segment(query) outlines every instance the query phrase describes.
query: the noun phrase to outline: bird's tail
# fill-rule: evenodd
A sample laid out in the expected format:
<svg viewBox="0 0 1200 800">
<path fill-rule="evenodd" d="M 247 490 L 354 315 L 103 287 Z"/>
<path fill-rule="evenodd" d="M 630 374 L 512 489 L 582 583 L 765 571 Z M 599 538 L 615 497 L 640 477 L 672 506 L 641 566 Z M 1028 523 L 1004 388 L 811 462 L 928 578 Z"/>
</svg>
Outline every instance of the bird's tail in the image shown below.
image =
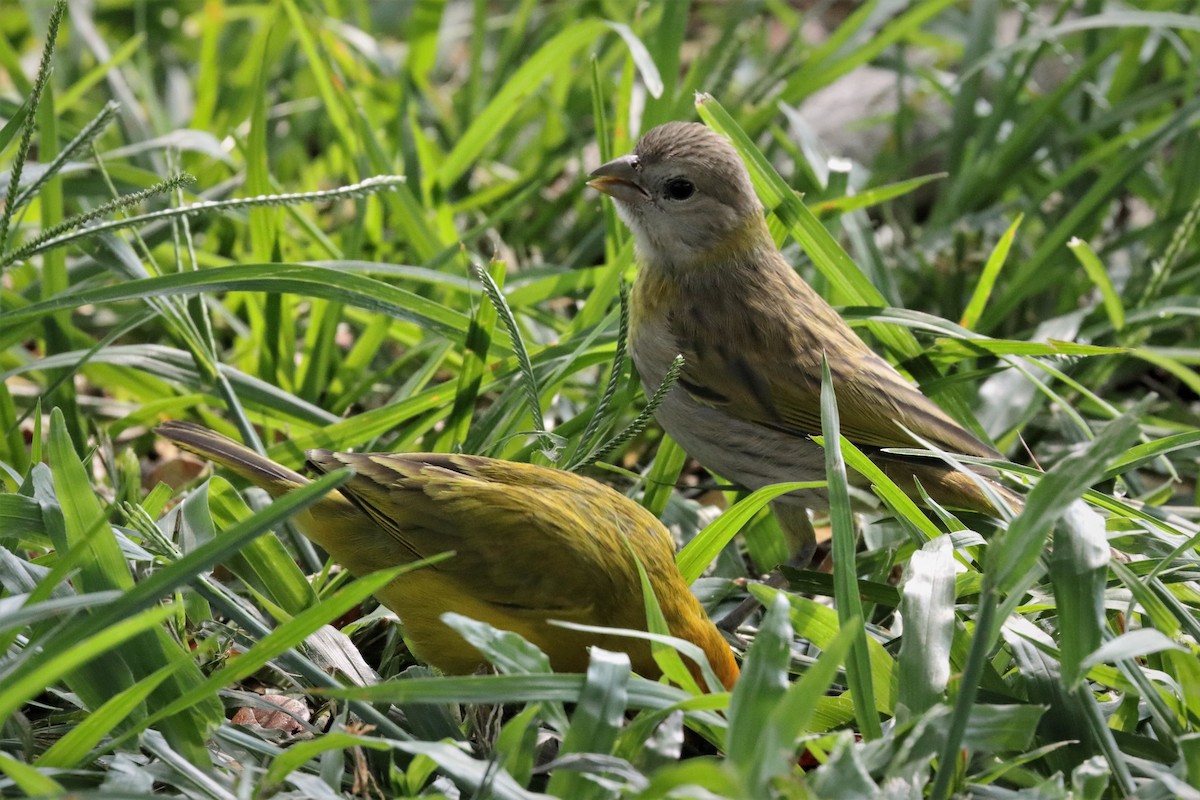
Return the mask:
<svg viewBox="0 0 1200 800">
<path fill-rule="evenodd" d="M 310 482 L 308 478 L 275 462 L 239 443 L 212 430 L 196 424 L 179 421 L 166 421 L 156 428 L 156 433 L 171 441 L 180 447 L 226 467 L 275 496 L 279 496 L 291 490 Z"/>
<path fill-rule="evenodd" d="M 945 464 L 932 459 L 881 454 L 875 460 L 887 475 L 910 497 L 920 498 L 914 482 L 919 481 L 934 501 L 947 507 L 969 509 L 1001 520 L 1009 516 L 996 506 L 995 499 L 1006 505 L 1008 513 L 1019 513 L 1024 505 L 1024 498 L 1018 493 L 1001 484 L 983 469 L 972 475 L 951 468 Z M 990 488 L 992 497 L 983 490 L 979 484 L 981 480 Z"/>
</svg>

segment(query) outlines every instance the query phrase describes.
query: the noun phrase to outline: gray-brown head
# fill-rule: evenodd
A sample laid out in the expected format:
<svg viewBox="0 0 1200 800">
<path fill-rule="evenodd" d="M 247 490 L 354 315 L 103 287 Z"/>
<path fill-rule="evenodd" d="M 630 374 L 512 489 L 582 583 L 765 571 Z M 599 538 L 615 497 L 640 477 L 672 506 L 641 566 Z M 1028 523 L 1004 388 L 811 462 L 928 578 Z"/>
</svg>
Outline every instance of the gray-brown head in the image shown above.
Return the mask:
<svg viewBox="0 0 1200 800">
<path fill-rule="evenodd" d="M 723 253 L 744 251 L 750 237 L 757 241 L 763 232 L 762 207 L 754 192 L 746 168 L 731 145 L 717 133 L 698 123 L 673 122 L 658 126 L 643 135 L 631 154 L 612 160 L 593 171 L 588 185 L 613 197 L 620 216 L 631 229 L 644 265 L 685 268 L 709 265 Z"/>
</svg>

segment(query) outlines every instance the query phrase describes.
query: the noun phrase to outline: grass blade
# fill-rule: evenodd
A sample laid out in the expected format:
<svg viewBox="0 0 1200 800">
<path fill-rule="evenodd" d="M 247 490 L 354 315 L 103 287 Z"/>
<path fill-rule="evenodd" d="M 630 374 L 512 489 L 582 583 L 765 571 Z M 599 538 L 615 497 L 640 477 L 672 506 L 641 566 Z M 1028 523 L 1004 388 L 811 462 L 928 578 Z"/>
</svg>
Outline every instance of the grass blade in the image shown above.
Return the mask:
<svg viewBox="0 0 1200 800">
<path fill-rule="evenodd" d="M 825 462 L 828 485 L 834 566 L 835 595 L 839 621 L 844 626 L 850 626 L 852 620 L 862 620 L 864 616 L 857 585 L 856 535 L 850 503 L 845 466 L 840 447 L 839 417 L 835 392 L 827 359 L 823 355 L 821 402 L 822 434 L 826 443 L 838 443 L 834 446 L 825 445 Z M 847 680 L 854 703 L 856 718 L 865 739 L 875 739 L 882 735 L 871 680 L 871 666 L 864 627 L 856 627 L 856 634 L 851 645 L 849 658 L 846 665 Z"/>
</svg>

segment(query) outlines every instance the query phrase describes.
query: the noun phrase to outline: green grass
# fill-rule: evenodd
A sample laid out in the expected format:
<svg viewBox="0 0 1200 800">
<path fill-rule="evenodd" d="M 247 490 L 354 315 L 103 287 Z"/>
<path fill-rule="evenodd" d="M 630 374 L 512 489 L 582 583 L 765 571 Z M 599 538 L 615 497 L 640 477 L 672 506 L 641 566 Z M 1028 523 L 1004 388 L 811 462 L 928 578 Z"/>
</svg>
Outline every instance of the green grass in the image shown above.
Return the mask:
<svg viewBox="0 0 1200 800">
<path fill-rule="evenodd" d="M 1075 798 L 1200 796 L 1200 492 L 1197 487 L 1200 362 L 1200 20 L 1196 2 L 1047 3 L 866 2 L 813 41 L 793 34 L 812 19 L 786 3 L 454 2 L 103 3 L 75 8 L 50 35 L 47 3 L 14 1 L 0 20 L 0 484 L 0 795 L 291 796 L 665 797 L 1028 796 Z M 636 273 L 629 235 L 583 179 L 604 158 L 626 152 L 642 129 L 669 119 L 701 119 L 730 137 L 746 159 L 786 255 L 862 333 L 955 417 L 992 440 L 1009 460 L 996 466 L 1030 487 L 1024 512 L 1003 523 L 920 509 L 874 474 L 883 511 L 851 519 L 843 471 L 871 469 L 849 443 L 829 452 L 833 571 L 789 571 L 784 589 L 744 585 L 779 549 L 764 490 L 714 520 L 712 481 L 654 426 L 625 357 L 623 287 Z M 741 629 L 742 679 L 732 693 L 710 696 L 639 678 L 622 661 L 597 652 L 586 675 L 553 675 L 527 643 L 462 618 L 453 623 L 495 663 L 498 674 L 445 678 L 413 663 L 396 623 L 366 598 L 386 574 L 350 581 L 284 522 L 341 476 L 275 502 L 197 472 L 150 432 L 164 418 L 194 419 L 246 440 L 295 467 L 307 448 L 467 451 L 584 470 L 640 500 L 688 542 L 679 562 L 717 620 L 751 591 L 767 608 Z M 890 75 L 898 104 L 834 132 L 798 120 L 814 93 L 867 64 Z M 263 704 L 261 693 L 299 697 L 312 713 L 287 732 L 232 724 L 233 709 Z M 871 124 L 880 144 L 847 172 L 828 167 Z M 839 441 L 836 414 L 826 413 L 824 442 Z"/>
</svg>

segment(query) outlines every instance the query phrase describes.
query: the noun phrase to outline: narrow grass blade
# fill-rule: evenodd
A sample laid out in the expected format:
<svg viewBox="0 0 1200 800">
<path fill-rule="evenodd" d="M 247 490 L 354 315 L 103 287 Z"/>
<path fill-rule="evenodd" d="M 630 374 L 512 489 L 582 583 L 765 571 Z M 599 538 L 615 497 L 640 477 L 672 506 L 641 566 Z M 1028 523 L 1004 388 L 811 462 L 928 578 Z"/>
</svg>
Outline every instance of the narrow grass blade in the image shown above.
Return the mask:
<svg viewBox="0 0 1200 800">
<path fill-rule="evenodd" d="M 49 449 L 55 492 L 60 500 L 68 538 L 68 547 L 82 546 L 87 548 L 87 556 L 81 562 L 80 586 L 86 591 L 125 590 L 133 585 L 133 579 L 114 536 L 92 535 L 96 529 L 107 525 L 106 515 L 90 485 L 86 471 L 79 459 L 66 428 L 64 414 L 56 408 L 51 411 Z"/>
<path fill-rule="evenodd" d="M 973 329 L 981 317 L 990 297 L 1016 237 L 1016 233 L 1024 218 L 1022 213 L 1013 222 L 1001 237 L 989 255 L 971 296 L 967 303 L 959 324 L 962 328 Z"/>
<path fill-rule="evenodd" d="M 925 541 L 930 541 L 941 535 L 941 531 L 929 519 L 911 498 L 896 486 L 886 473 L 850 441 L 842 439 L 842 454 L 848 466 L 870 481 L 874 491 L 896 514 L 906 525 L 916 530 Z M 824 446 L 824 437 L 814 437 L 814 441 Z"/>
<path fill-rule="evenodd" d="M 360 197 L 403 186 L 403 176 L 380 175 L 371 177 L 350 185 L 322 191 L 266 195 L 228 200 L 208 200 L 127 217 L 109 220 L 84 227 L 73 227 L 53 236 L 36 240 L 18 250 L 0 256 L 0 267 L 25 259 L 42 252 L 56 253 L 69 244 L 96 237 L 101 234 L 128 228 L 141 227 L 153 222 L 167 221 L 192 215 L 270 206 L 287 206 L 343 198 Z"/>
<path fill-rule="evenodd" d="M 113 590 L 69 596 L 57 597 L 29 604 L 28 595 L 14 593 L 0 599 L 0 634 L 7 634 L 49 619 L 74 613 L 103 604 L 111 602 L 121 596 L 121 592 Z M 7 579 L 7 567 L 0 567 L 0 584 L 4 584 L 6 589 L 12 591 L 13 587 Z M 7 560 L 10 554 L 0 552 L 0 559 Z M 0 524 L 4 518 L 0 516 Z"/>
<path fill-rule="evenodd" d="M 1200 443 L 1200 429 L 1162 437 L 1149 442 L 1138 444 L 1112 462 L 1104 475 L 1104 479 L 1110 479 L 1169 453 L 1194 447 Z"/>
<path fill-rule="evenodd" d="M 700 692 L 700 688 L 680 657 L 681 652 L 660 640 L 673 635 L 661 609 L 658 596 L 642 562 L 634 551 L 631 544 L 626 539 L 625 546 L 638 571 L 649 638 L 654 659 L 665 677 L 677 685 L 695 693 Z M 691 656 L 694 662 L 701 667 L 709 691 L 721 691 L 723 687 L 702 653 L 691 652 Z"/>
<path fill-rule="evenodd" d="M 0 325 L 0 336 L 14 335 L 28 325 L 30 320 L 42 318 L 49 313 L 90 304 L 101 304 L 163 296 L 189 296 L 203 293 L 227 291 L 258 291 L 295 294 L 344 302 L 348 305 L 413 322 L 425 328 L 461 340 L 470 324 L 466 316 L 414 293 L 390 286 L 380 281 L 346 272 L 313 266 L 278 264 L 256 265 L 251 264 L 167 275 L 127 282 L 112 286 L 76 291 L 5 313 Z M 505 336 L 497 345 L 507 351 L 510 346 Z"/>
<path fill-rule="evenodd" d="M 646 487 L 641 502 L 654 516 L 661 517 L 671 496 L 672 491 L 678 482 L 680 473 L 687 459 L 687 455 L 673 439 L 664 434 L 655 455 L 654 461 L 646 474 Z M 682 366 L 682 360 L 678 357 L 676 362 Z"/>
<path fill-rule="evenodd" d="M 1100 293 L 1105 310 L 1115 331 L 1121 331 L 1125 325 L 1125 312 L 1121 298 L 1117 292 L 1106 269 L 1087 242 L 1081 239 L 1073 237 L 1067 242 L 1067 245 Z"/>
<path fill-rule="evenodd" d="M 325 733 L 315 740 L 298 742 L 281 751 L 272 761 L 263 778 L 264 789 L 272 785 L 281 783 L 293 772 L 303 767 L 311 761 L 333 750 L 346 750 L 354 748 L 365 748 L 370 750 L 385 751 L 393 749 L 398 743 L 381 737 L 360 735 L 334 730 Z"/>
<path fill-rule="evenodd" d="M 845 466 L 840 447 L 839 416 L 835 392 L 827 359 L 822 356 L 821 420 L 825 445 L 825 460 L 832 532 L 832 554 L 834 561 L 835 596 L 839 621 L 846 627 L 852 620 L 865 618 L 857 585 L 856 535 L 848 490 Z M 858 627 L 846 666 L 847 679 L 861 732 L 865 739 L 877 739 L 882 734 L 871 681 L 871 666 L 864 627 Z"/>
<path fill-rule="evenodd" d="M 946 177 L 946 173 L 937 173 L 868 189 L 836 198 L 819 201 L 813 205 L 813 212 L 821 216 L 839 215 L 880 205 L 910 193 L 928 184 Z"/>
<path fill-rule="evenodd" d="M 497 307 L 494 301 L 477 303 L 465 338 L 463 362 L 460 369 L 454 396 L 454 404 L 446 420 L 441 443 L 448 448 L 465 441 L 479 393 L 498 315 Z M 503 280 L 506 268 L 502 262 L 493 261 L 489 266 L 489 275 L 498 287 Z"/>
<path fill-rule="evenodd" d="M 691 584 L 699 577 L 723 548 L 772 500 L 790 492 L 821 487 L 825 485 L 825 481 L 808 481 L 776 484 L 757 490 L 728 509 L 684 546 L 675 559 L 686 581 Z"/>
<path fill-rule="evenodd" d="M 7 775 L 13 786 L 28 797 L 55 796 L 63 796 L 66 792 L 65 787 L 61 784 L 42 772 L 39 768 L 13 758 L 0 751 L 0 771 Z"/>
<path fill-rule="evenodd" d="M 296 564 L 294 557 L 277 537 L 263 536 L 252 539 L 225 563 L 231 571 L 263 594 L 290 615 L 295 615 L 316 602 L 317 596 L 308 580 Z M 227 530 L 252 517 L 251 509 L 225 480 L 214 478 L 186 498 L 182 507 L 182 524 L 187 525 L 201 544 L 219 536 L 218 532 Z"/>
<path fill-rule="evenodd" d="M 789 621 L 787 598 L 779 593 L 767 607 L 767 613 L 747 654 L 740 677 L 730 698 L 727 752 L 729 762 L 747 781 L 746 796 L 763 796 L 764 787 L 754 781 L 766 781 L 759 767 L 764 724 L 788 691 L 788 671 L 791 659 L 792 626 Z"/>
<path fill-rule="evenodd" d="M 1123 660 L 1139 659 L 1152 654 L 1166 651 L 1189 652 L 1184 646 L 1157 630 L 1150 628 L 1145 628 L 1130 631 L 1107 641 L 1083 659 L 1079 667 L 1082 672 L 1102 664 Z"/>
<path fill-rule="evenodd" d="M 319 693 L 327 696 L 397 704 L 441 704 L 449 702 L 485 704 L 552 701 L 577 703 L 585 681 L 585 675 L 557 673 L 549 675 L 505 675 L 453 676 L 382 682 L 373 686 L 322 689 Z M 693 696 L 675 687 L 646 680 L 635 676 L 628 685 L 629 708 L 638 709 L 684 709 L 690 720 L 720 729 L 725 729 L 725 718 L 708 710 L 723 707 L 729 700 L 709 695 Z"/>
</svg>

